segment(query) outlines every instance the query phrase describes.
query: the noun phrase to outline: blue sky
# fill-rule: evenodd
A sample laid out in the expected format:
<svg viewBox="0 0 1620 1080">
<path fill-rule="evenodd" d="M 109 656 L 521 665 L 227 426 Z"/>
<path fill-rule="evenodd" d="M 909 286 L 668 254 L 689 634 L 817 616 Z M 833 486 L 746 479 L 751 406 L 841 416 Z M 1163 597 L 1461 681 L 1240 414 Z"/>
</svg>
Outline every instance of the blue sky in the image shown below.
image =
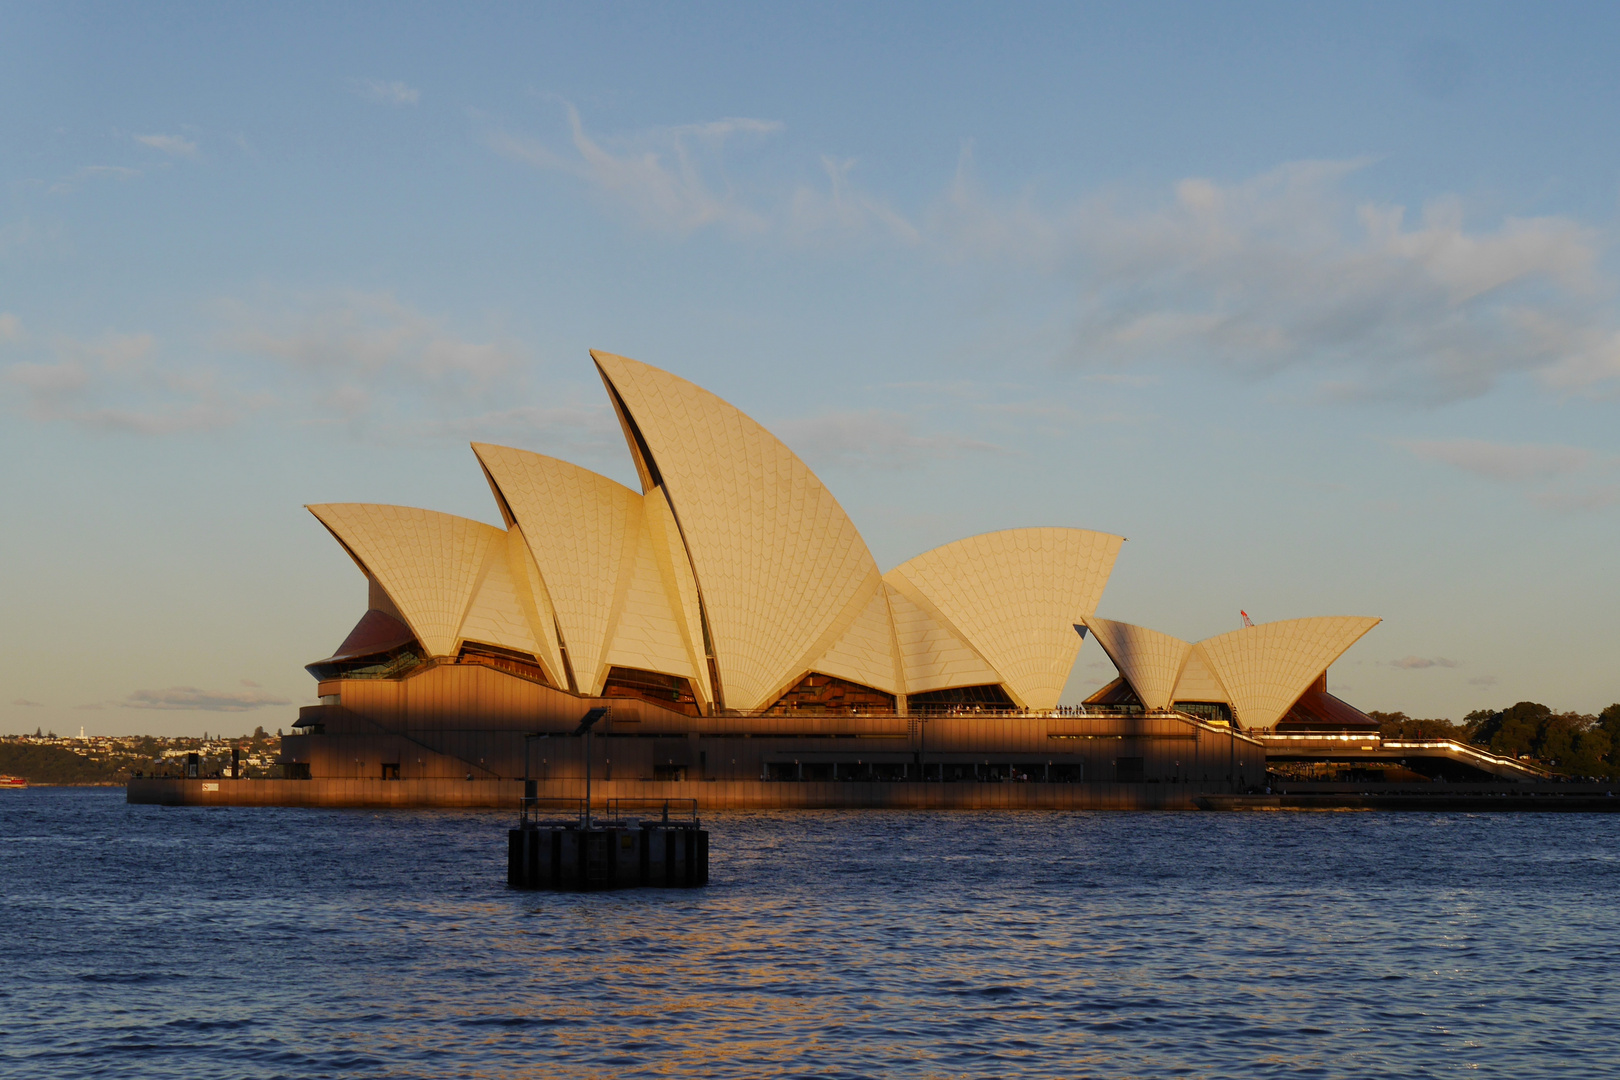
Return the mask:
<svg viewBox="0 0 1620 1080">
<path fill-rule="evenodd" d="M 93 6 L 0 4 L 0 595 L 0 731 L 191 732 L 286 727 L 314 689 L 301 664 L 328 653 L 364 608 L 363 580 L 302 503 L 388 501 L 499 520 L 467 441 L 489 440 L 555 454 L 634 482 L 586 349 L 605 348 L 675 371 L 735 402 L 798 450 L 840 497 L 885 568 L 939 543 L 1015 524 L 1073 524 L 1128 536 L 1099 612 L 1195 640 L 1236 627 L 1240 607 L 1261 621 L 1317 614 L 1378 614 L 1386 620 L 1330 672 L 1330 687 L 1361 707 L 1449 717 L 1526 698 L 1588 712 L 1620 699 L 1620 322 L 1614 254 L 1620 147 L 1607 133 L 1620 98 L 1610 6 L 1269 5 Z M 1091 647 L 1077 663 L 1071 700 L 1112 675 Z"/>
</svg>

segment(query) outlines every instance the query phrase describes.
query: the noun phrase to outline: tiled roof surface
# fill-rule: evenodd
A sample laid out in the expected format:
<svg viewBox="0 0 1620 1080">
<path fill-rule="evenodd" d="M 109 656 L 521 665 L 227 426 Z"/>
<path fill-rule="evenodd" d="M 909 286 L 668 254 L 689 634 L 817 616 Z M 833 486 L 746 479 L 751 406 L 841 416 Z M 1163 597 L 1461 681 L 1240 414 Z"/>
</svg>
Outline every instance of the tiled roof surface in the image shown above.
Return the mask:
<svg viewBox="0 0 1620 1080">
<path fill-rule="evenodd" d="M 1181 670 L 1192 648 L 1190 643 L 1147 628 L 1092 616 L 1082 620 L 1148 710 L 1168 708 Z"/>
<path fill-rule="evenodd" d="M 421 509 L 371 504 L 324 504 L 307 507 L 351 552 L 388 595 L 430 656 L 453 655 L 463 619 L 491 548 L 504 542 L 503 530 L 473 520 Z"/>
<path fill-rule="evenodd" d="M 1240 724 L 1247 728 L 1271 728 L 1327 667 L 1381 620 L 1375 617 L 1331 616 L 1280 621 L 1242 628 L 1199 643 L 1230 695 L 1232 707 Z"/>
<path fill-rule="evenodd" d="M 876 566 L 861 536 L 830 492 L 799 458 L 763 427 L 715 395 L 669 373 L 623 357 L 592 352 L 604 376 L 621 399 L 648 446 L 684 536 L 708 618 L 725 701 L 728 708 L 748 710 L 770 705 L 765 698 L 792 674 L 792 670 L 849 607 Z"/>
<path fill-rule="evenodd" d="M 889 579 L 902 578 L 918 590 L 1003 678 L 1014 700 L 1031 709 L 1055 708 L 1082 642 L 1073 625 L 1095 611 L 1123 538 L 1080 529 L 1039 527 L 989 533 L 948 544 L 911 559 L 890 572 Z"/>
</svg>

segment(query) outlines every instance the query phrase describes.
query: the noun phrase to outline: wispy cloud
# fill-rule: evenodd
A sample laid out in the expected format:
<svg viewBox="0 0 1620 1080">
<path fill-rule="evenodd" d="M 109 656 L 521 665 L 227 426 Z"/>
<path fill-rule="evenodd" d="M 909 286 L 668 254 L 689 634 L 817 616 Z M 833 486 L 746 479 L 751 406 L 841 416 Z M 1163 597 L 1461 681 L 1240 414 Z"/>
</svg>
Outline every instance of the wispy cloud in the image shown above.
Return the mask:
<svg viewBox="0 0 1620 1080">
<path fill-rule="evenodd" d="M 449 419 L 426 421 L 417 425 L 422 434 L 472 440 L 508 438 L 521 440 L 530 439 L 543 433 L 553 438 L 564 431 L 573 443 L 592 442 L 603 448 L 616 448 L 622 446 L 621 430 L 611 407 L 605 404 L 578 402 L 552 406 L 520 406 Z"/>
<path fill-rule="evenodd" d="M 543 170 L 566 173 L 584 181 L 598 194 L 630 214 L 638 223 L 657 230 L 685 234 L 716 224 L 738 232 L 757 234 L 768 229 L 768 217 L 745 204 L 726 177 L 723 152 L 727 142 L 737 136 L 763 137 L 783 130 L 779 122 L 745 118 L 729 118 L 705 123 L 659 128 L 614 140 L 601 140 L 587 133 L 576 107 L 565 102 L 573 153 L 560 152 L 539 139 L 498 130 L 486 134 L 487 144 L 498 154 Z"/>
<path fill-rule="evenodd" d="M 1522 482 L 1571 474 L 1580 471 L 1593 461 L 1593 453 L 1573 446 L 1538 444 L 1503 444 L 1474 439 L 1453 439 L 1449 440 L 1408 441 L 1401 444 L 1418 457 L 1447 464 L 1479 476 L 1503 482 Z"/>
<path fill-rule="evenodd" d="M 110 333 L 86 340 L 57 335 L 43 348 L 48 360 L 15 362 L 0 372 L 0 381 L 15 388 L 21 395 L 27 415 L 40 422 L 64 421 L 86 429 L 162 435 L 230 427 L 256 406 L 253 399 L 220 387 L 215 372 L 201 368 L 173 368 L 157 361 L 155 340 L 151 335 Z M 16 335 L 21 338 L 21 324 L 15 324 Z"/>
<path fill-rule="evenodd" d="M 912 420 L 903 414 L 879 410 L 833 412 L 814 417 L 780 421 L 772 426 L 782 439 L 813 466 L 865 469 L 898 469 L 918 465 L 934 459 L 971 454 L 1007 454 L 1011 452 L 996 444 L 952 434 L 921 435 L 911 431 Z"/>
<path fill-rule="evenodd" d="M 12 700 L 12 704 L 16 706 L 33 708 L 36 707 L 45 707 L 43 703 L 22 698 L 17 698 Z"/>
<path fill-rule="evenodd" d="M 143 170 L 131 167 L 111 165 L 93 165 L 81 167 L 71 174 L 52 184 L 48 191 L 53 194 L 63 194 L 74 190 L 87 181 L 99 179 L 129 180 L 143 176 Z"/>
<path fill-rule="evenodd" d="M 1488 675 L 1470 677 L 1467 681 L 1469 685 L 1484 687 L 1493 686 L 1498 683 L 1497 677 Z"/>
<path fill-rule="evenodd" d="M 1100 197 L 1046 211 L 1026 200 L 1001 201 L 984 194 L 967 174 L 959 175 L 935 217 L 934 228 L 955 258 L 1019 263 L 1075 282 L 1071 356 L 1076 363 L 1118 366 L 1169 361 L 1210 365 L 1255 378 L 1299 368 L 1314 373 L 1325 396 L 1340 399 L 1401 399 L 1431 404 L 1479 396 L 1509 371 L 1531 371 L 1549 378 L 1562 357 L 1549 344 L 1552 329 L 1588 328 L 1601 319 L 1598 236 L 1566 218 L 1510 219 L 1484 232 L 1467 229 L 1461 203 L 1447 198 L 1430 203 L 1412 225 L 1403 207 L 1350 203 L 1342 182 L 1366 162 L 1299 162 L 1231 186 L 1204 179 L 1181 180 L 1167 199 L 1136 206 Z"/>
<path fill-rule="evenodd" d="M 284 706 L 290 704 L 288 700 L 258 689 L 210 692 L 191 687 L 172 687 L 159 690 L 136 690 L 120 705 L 127 708 L 165 710 L 186 710 L 220 712 L 243 712 L 267 706 Z"/>
<path fill-rule="evenodd" d="M 15 315 L 0 316 L 0 393 L 19 411 L 39 422 L 64 422 L 92 430 L 167 435 L 232 427 L 262 412 L 293 424 L 336 424 L 386 440 L 467 436 L 498 439 L 504 432 L 533 434 L 538 426 L 589 447 L 618 434 L 609 410 L 574 398 L 571 384 L 551 387 L 543 404 L 515 407 L 505 403 L 527 394 L 532 355 L 523 344 L 496 334 L 481 339 L 456 333 L 440 318 L 406 305 L 389 293 L 347 293 L 221 301 L 216 306 L 213 332 L 199 341 L 165 342 L 150 334 L 108 332 L 91 338 L 33 333 Z"/>
<path fill-rule="evenodd" d="M 1066 420 L 1078 419 L 1081 415 L 1072 407 L 1066 404 L 1043 401 L 1017 401 L 1013 402 L 974 402 L 973 409 L 979 412 L 1004 416 Z"/>
<path fill-rule="evenodd" d="M 543 140 L 496 129 L 485 136 L 492 149 L 504 156 L 546 170 L 576 176 L 643 226 L 684 235 L 712 226 L 750 236 L 777 235 L 795 242 L 816 242 L 829 236 L 862 237 L 874 233 L 905 244 L 916 244 L 922 237 L 916 225 L 853 182 L 856 160 L 823 155 L 819 159 L 820 182 L 802 182 L 776 196 L 769 192 L 744 192 L 730 179 L 725 160 L 726 146 L 740 137 L 759 138 L 780 134 L 785 126 L 778 121 L 735 117 L 702 123 L 658 128 L 609 139 L 588 134 L 577 108 L 564 102 L 573 153 L 557 150 Z"/>
<path fill-rule="evenodd" d="M 443 320 L 405 304 L 389 293 L 343 292 L 329 295 L 254 302 L 228 301 L 219 306 L 223 327 L 213 340 L 216 347 L 238 355 L 267 380 L 298 398 L 294 409 L 303 419 L 360 425 L 421 424 L 463 416 L 521 388 L 525 349 L 515 341 L 498 339 L 474 341 L 452 331 Z"/>
<path fill-rule="evenodd" d="M 815 242 L 828 238 L 846 239 L 874 234 L 907 245 L 916 245 L 924 239 L 920 229 L 883 201 L 859 188 L 851 179 L 857 163 L 854 158 L 838 160 L 823 156 L 820 162 L 827 181 L 825 185 L 802 184 L 794 190 L 782 221 L 783 233 L 792 240 Z"/>
<path fill-rule="evenodd" d="M 373 78 L 354 78 L 349 81 L 350 88 L 362 98 L 377 103 L 391 105 L 415 105 L 420 99 L 420 91 L 397 79 L 392 81 Z"/>
<path fill-rule="evenodd" d="M 173 157 L 195 158 L 199 149 L 197 142 L 178 135 L 150 134 L 133 136 L 135 141 L 146 146 L 160 151 Z"/>
<path fill-rule="evenodd" d="M 1535 486 L 1525 493 L 1530 502 L 1544 509 L 1562 512 L 1594 511 L 1620 504 L 1620 484 L 1600 481 L 1602 472 L 1612 473 L 1620 459 L 1598 456 L 1588 449 L 1556 444 L 1504 444 L 1472 439 L 1405 441 L 1398 444 L 1422 459 L 1443 463 L 1488 480 L 1522 487 Z"/>
<path fill-rule="evenodd" d="M 1620 505 L 1620 485 L 1606 484 L 1578 490 L 1548 490 L 1531 493 L 1529 497 L 1532 502 L 1545 509 L 1563 512 L 1593 511 Z"/>
<path fill-rule="evenodd" d="M 1154 385 L 1161 381 L 1158 376 L 1150 375 L 1139 375 L 1115 373 L 1094 373 L 1084 376 L 1086 381 L 1109 386 L 1132 388 L 1143 388 Z"/>
<path fill-rule="evenodd" d="M 218 340 L 235 350 L 271 358 L 305 371 L 370 375 L 409 373 L 426 381 L 482 388 L 511 371 L 519 359 L 516 345 L 508 342 L 471 342 L 448 331 L 443 321 L 404 304 L 389 293 L 345 292 L 275 305 L 228 302 L 220 307 L 228 327 Z"/>
<path fill-rule="evenodd" d="M 1427 658 L 1413 655 L 1390 661 L 1390 666 L 1395 668 L 1409 670 L 1417 670 L 1433 668 L 1455 668 L 1461 666 L 1460 662 L 1442 657 Z"/>
<path fill-rule="evenodd" d="M 715 227 L 735 236 L 791 243 L 886 242 L 916 249 L 933 259 L 1002 273 L 1011 268 L 1046 279 L 1051 309 L 1035 317 L 1067 329 L 1063 358 L 1078 366 L 1106 369 L 1107 377 L 1152 379 L 1152 367 L 1175 363 L 1214 366 L 1248 379 L 1302 373 L 1319 401 L 1390 401 L 1434 405 L 1478 397 L 1512 374 L 1530 375 L 1555 394 L 1620 394 L 1620 328 L 1614 316 L 1615 289 L 1599 268 L 1608 244 L 1602 233 L 1567 217 L 1547 216 L 1471 221 L 1463 200 L 1443 195 L 1417 208 L 1354 198 L 1347 182 L 1373 159 L 1294 162 L 1234 183 L 1190 176 L 1156 193 L 1091 193 L 1056 202 L 990 192 L 977 179 L 970 145 L 932 204 L 909 214 L 854 182 L 855 162 L 823 153 L 803 180 L 766 179 L 767 169 L 728 169 L 724 150 L 741 135 L 756 139 L 783 131 L 776 122 L 734 119 L 606 137 L 589 133 L 576 108 L 565 103 L 571 147 L 502 129 L 485 134 L 489 147 L 515 161 L 581 178 L 599 198 L 645 227 L 680 236 Z"/>
</svg>

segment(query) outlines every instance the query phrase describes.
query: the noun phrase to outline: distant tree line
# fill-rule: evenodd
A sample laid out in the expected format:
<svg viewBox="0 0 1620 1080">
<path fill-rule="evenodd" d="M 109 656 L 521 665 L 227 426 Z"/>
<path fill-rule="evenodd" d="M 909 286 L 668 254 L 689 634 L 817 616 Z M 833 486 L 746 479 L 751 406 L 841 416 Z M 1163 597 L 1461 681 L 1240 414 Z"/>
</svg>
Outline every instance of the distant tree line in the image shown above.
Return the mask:
<svg viewBox="0 0 1620 1080">
<path fill-rule="evenodd" d="M 62 747 L 5 742 L 0 744 L 0 774 L 22 776 L 34 785 L 123 785 L 130 774 L 130 759 L 120 756 L 95 759 Z"/>
<path fill-rule="evenodd" d="M 166 750 L 205 750 L 201 740 L 190 738 L 160 738 L 141 736 L 119 738 L 113 747 L 73 747 L 32 744 L 13 737 L 0 737 L 0 775 L 24 776 L 31 785 L 123 785 L 134 775 L 181 774 L 185 760 L 160 757 Z M 244 756 L 254 753 L 265 755 L 274 753 L 277 736 L 270 736 L 261 725 L 252 735 L 229 741 L 241 748 Z M 222 755 L 203 753 L 199 772 L 207 776 L 228 772 L 230 760 L 228 752 Z M 279 765 L 263 769 L 245 769 L 243 776 L 279 775 Z"/>
<path fill-rule="evenodd" d="M 1478 746 L 1508 757 L 1528 757 L 1558 773 L 1577 777 L 1620 778 L 1620 703 L 1612 704 L 1595 715 L 1572 712 L 1559 713 L 1540 703 L 1522 701 L 1504 709 L 1470 711 L 1459 725 L 1447 719 L 1414 719 L 1401 712 L 1371 712 L 1367 714 L 1380 723 L 1381 733 L 1385 739 L 1450 739 Z"/>
</svg>

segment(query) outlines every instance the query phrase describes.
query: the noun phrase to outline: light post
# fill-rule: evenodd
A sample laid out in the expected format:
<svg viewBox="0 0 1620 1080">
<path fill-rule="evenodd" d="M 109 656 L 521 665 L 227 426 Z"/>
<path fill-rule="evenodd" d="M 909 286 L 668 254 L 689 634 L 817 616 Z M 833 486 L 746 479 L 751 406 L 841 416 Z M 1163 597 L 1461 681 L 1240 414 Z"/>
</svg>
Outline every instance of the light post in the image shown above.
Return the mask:
<svg viewBox="0 0 1620 1080">
<path fill-rule="evenodd" d="M 600 706 L 591 709 L 583 716 L 574 734 L 584 736 L 585 770 L 585 799 L 584 828 L 588 831 L 591 827 L 591 732 L 594 725 L 610 714 L 610 707 Z"/>
</svg>

